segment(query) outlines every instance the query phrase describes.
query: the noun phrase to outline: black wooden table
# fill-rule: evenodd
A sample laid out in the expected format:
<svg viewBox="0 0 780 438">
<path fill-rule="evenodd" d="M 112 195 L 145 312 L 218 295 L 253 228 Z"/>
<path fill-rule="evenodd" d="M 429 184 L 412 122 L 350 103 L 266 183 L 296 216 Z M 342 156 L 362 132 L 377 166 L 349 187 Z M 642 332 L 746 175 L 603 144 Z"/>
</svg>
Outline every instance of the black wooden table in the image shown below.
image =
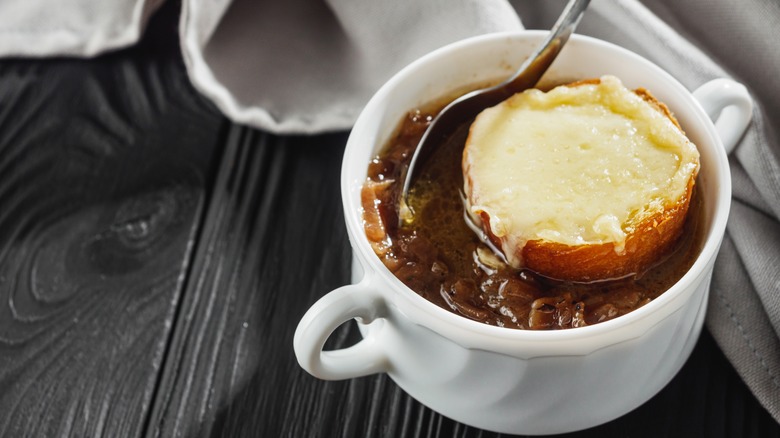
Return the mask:
<svg viewBox="0 0 780 438">
<path fill-rule="evenodd" d="M 446 437 L 495 436 L 448 420 L 412 400 L 384 375 L 339 382 L 318 381 L 298 368 L 292 349 L 293 332 L 304 311 L 320 296 L 348 281 L 351 255 L 340 205 L 339 166 L 347 132 L 313 136 L 276 136 L 231 123 L 190 86 L 183 67 L 176 37 L 177 6 L 169 1 L 153 20 L 141 44 L 93 59 L 0 60 L 0 413 L 0 437 L 104 436 L 109 437 L 161 436 L 290 437 L 323 436 Z M 685 369 L 659 394 L 639 409 L 608 424 L 570 436 L 780 436 L 780 428 L 760 406 L 705 331 Z M 329 339 L 330 346 L 350 345 L 360 336 L 353 324 L 346 324 Z"/>
</svg>

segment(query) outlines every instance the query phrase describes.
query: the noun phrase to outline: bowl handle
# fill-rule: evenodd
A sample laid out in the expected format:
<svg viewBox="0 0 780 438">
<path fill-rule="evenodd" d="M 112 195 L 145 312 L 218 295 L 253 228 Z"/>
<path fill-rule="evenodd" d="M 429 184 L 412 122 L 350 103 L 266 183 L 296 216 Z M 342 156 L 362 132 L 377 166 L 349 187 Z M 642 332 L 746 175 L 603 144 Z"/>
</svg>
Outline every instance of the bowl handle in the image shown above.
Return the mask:
<svg viewBox="0 0 780 438">
<path fill-rule="evenodd" d="M 713 121 L 727 153 L 731 153 L 744 133 L 752 117 L 753 101 L 745 86 L 731 79 L 719 78 L 707 82 L 694 91 L 693 94 Z"/>
<path fill-rule="evenodd" d="M 342 380 L 386 371 L 389 363 L 384 350 L 373 333 L 369 333 L 358 343 L 350 347 L 337 350 L 323 351 L 324 344 L 333 331 L 346 321 L 357 318 L 366 323 L 385 316 L 387 307 L 384 299 L 381 294 L 370 286 L 370 279 L 365 278 L 360 283 L 341 287 L 327 294 L 317 301 L 306 313 L 298 324 L 294 337 L 294 350 L 300 366 L 315 377 L 327 380 Z"/>
</svg>

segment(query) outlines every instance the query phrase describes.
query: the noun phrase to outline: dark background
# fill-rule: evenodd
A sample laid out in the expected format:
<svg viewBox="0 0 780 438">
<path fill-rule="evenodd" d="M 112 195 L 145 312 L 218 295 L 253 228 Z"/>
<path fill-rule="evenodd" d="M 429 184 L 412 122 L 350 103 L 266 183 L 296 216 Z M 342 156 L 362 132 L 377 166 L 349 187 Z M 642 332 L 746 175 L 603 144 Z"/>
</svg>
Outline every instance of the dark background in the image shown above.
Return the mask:
<svg viewBox="0 0 780 438">
<path fill-rule="evenodd" d="M 383 436 L 490 437 L 496 434 L 464 426 L 434 413 L 406 395 L 384 374 L 334 383 L 317 380 L 298 368 L 291 341 L 298 320 L 315 300 L 349 280 L 350 256 L 339 193 L 340 160 L 348 132 L 311 136 L 277 136 L 231 123 L 190 86 L 180 57 L 177 38 L 178 3 L 169 1 L 153 18 L 140 44 L 92 59 L 0 59 L 0 409 L 0 437 L 98 436 L 225 437 Z M 610 423 L 569 436 L 701 436 L 778 437 L 780 427 L 756 401 L 705 330 L 687 365 L 665 389 L 642 407 Z M 329 347 L 347 346 L 360 337 L 353 324 L 345 324 L 330 338 Z"/>
</svg>

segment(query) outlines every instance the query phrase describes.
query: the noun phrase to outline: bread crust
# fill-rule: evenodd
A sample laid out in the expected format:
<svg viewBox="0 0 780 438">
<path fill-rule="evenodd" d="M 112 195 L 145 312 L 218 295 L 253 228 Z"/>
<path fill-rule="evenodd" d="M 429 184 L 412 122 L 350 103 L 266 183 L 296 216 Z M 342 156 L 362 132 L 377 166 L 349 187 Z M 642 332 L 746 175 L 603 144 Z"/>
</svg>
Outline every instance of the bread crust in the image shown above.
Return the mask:
<svg viewBox="0 0 780 438">
<path fill-rule="evenodd" d="M 612 243 L 571 246 L 558 243 L 539 240 L 528 241 L 521 251 L 526 267 L 542 275 L 563 280 L 585 282 L 620 278 L 641 273 L 663 260 L 674 247 L 682 232 L 690 203 L 690 199 L 695 180 L 691 178 L 684 196 L 671 205 L 665 205 L 663 211 L 647 217 L 635 225 L 630 225 L 633 231 L 627 232 L 624 253 L 618 254 Z"/>
<path fill-rule="evenodd" d="M 624 252 L 616 252 L 614 243 L 571 245 L 543 240 L 529 240 L 522 248 L 518 248 L 515 255 L 523 261 L 524 267 L 530 269 L 543 276 L 560 280 L 578 282 L 591 282 L 622 278 L 643 273 L 647 269 L 660 262 L 671 252 L 683 231 L 698 171 L 694 171 L 688 181 L 687 187 L 682 196 L 665 204 L 661 210 L 649 215 L 637 218 L 635 223 L 624 223 L 622 227 L 626 233 Z M 655 98 L 650 92 L 643 88 L 637 88 L 634 92 L 668 118 L 684 134 L 681 126 L 667 106 Z M 481 212 L 480 216 L 482 228 L 496 248 L 502 248 L 501 240 L 490 229 L 490 216 L 485 212 Z M 600 84 L 600 78 L 583 80 L 571 83 L 565 86 L 578 86 L 588 84 Z M 471 175 L 467 174 L 463 176 L 468 179 L 468 187 L 474 187 Z"/>
</svg>

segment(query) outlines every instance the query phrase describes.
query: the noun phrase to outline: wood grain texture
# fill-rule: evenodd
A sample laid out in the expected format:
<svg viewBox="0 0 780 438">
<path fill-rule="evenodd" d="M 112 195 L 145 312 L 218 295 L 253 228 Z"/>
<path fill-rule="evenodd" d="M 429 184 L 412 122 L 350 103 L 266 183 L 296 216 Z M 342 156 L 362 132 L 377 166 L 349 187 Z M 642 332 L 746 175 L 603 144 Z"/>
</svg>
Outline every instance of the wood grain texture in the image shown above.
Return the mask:
<svg viewBox="0 0 780 438">
<path fill-rule="evenodd" d="M 293 394 L 305 386 L 292 353 L 292 331 L 309 303 L 323 292 L 344 283 L 348 274 L 349 254 L 340 206 L 338 202 L 338 173 L 344 135 L 312 137 L 278 137 L 236 127 L 231 133 L 193 263 L 193 269 L 172 342 L 169 365 L 159 391 L 169 394 L 158 399 L 152 423 L 154 436 L 202 436 L 221 430 L 236 414 L 247 423 L 237 426 L 252 436 L 282 436 L 288 432 L 286 422 L 270 420 L 305 416 Z M 258 406 L 263 415 L 243 411 L 244 405 Z M 314 384 L 327 389 L 320 381 Z"/>
<path fill-rule="evenodd" d="M 243 128 L 234 128 L 230 134 L 193 264 L 193 276 L 186 291 L 171 346 L 171 354 L 150 425 L 151 436 L 212 437 L 494 437 L 500 435 L 475 429 L 442 417 L 409 397 L 384 374 L 339 382 L 325 382 L 309 376 L 297 366 L 292 349 L 292 337 L 299 318 L 318 297 L 349 281 L 350 254 L 340 205 L 339 182 L 340 161 L 346 134 L 308 137 L 278 137 Z M 627 436 L 653 437 L 696 436 L 720 436 L 765 437 L 780 436 L 780 428 L 754 399 L 706 332 L 683 370 L 660 394 L 638 409 L 604 426 L 564 436 L 578 437 Z M 329 347 L 347 346 L 357 341 L 359 334 L 352 323 L 344 325 L 330 337 Z"/>
<path fill-rule="evenodd" d="M 179 58 L 176 34 L 178 3 L 166 2 L 139 46 L 90 60 L 0 60 L 0 437 L 118 436 L 249 437 L 498 437 L 439 416 L 405 394 L 385 374 L 332 383 L 313 378 L 298 367 L 291 348 L 297 321 L 316 299 L 349 280 L 350 252 L 340 204 L 338 176 L 346 133 L 284 138 L 228 124 L 190 87 Z M 568 437 L 620 436 L 649 437 L 701 436 L 780 437 L 780 426 L 759 406 L 706 332 L 682 372 L 654 399 L 618 420 Z M 351 345 L 360 337 L 354 324 L 347 323 L 330 336 L 329 348 Z"/>
<path fill-rule="evenodd" d="M 166 30 L 150 35 L 174 42 L 161 45 L 153 41 L 95 59 L 0 60 L 0 437 L 137 436 L 144 431 L 186 271 L 191 245 L 199 224 L 223 118 L 189 86 L 176 50 L 175 35 Z"/>
</svg>

